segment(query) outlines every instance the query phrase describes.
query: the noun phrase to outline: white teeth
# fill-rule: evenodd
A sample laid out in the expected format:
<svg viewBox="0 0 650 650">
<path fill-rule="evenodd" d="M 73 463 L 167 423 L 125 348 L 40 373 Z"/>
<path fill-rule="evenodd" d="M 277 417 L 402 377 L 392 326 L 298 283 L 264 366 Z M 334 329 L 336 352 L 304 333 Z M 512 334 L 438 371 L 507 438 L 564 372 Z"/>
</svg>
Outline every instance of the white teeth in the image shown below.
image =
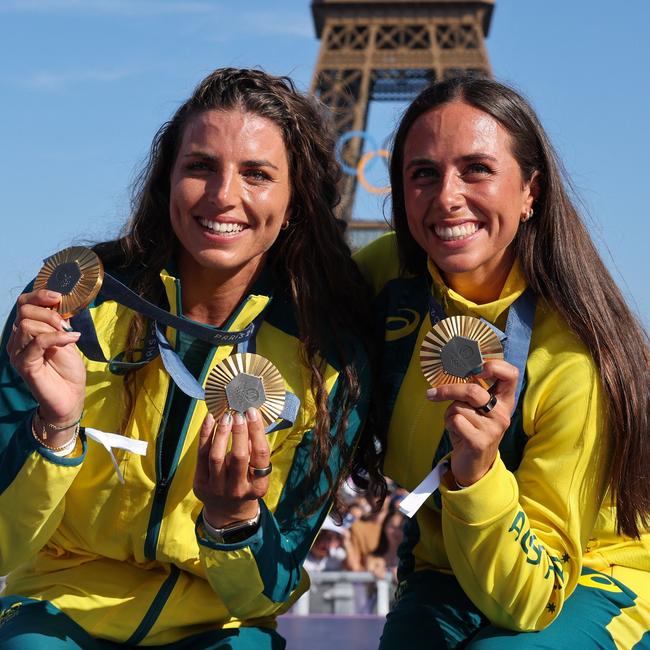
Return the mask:
<svg viewBox="0 0 650 650">
<path fill-rule="evenodd" d="M 469 223 L 465 223 L 461 225 L 451 227 L 439 225 L 435 225 L 435 232 L 437 236 L 446 241 L 462 239 L 475 233 L 478 229 L 478 224 L 471 222 Z"/>
<path fill-rule="evenodd" d="M 240 232 L 245 229 L 243 224 L 232 223 L 228 223 L 216 222 L 210 221 L 204 218 L 199 218 L 198 220 L 201 225 L 206 228 L 214 232 L 223 233 L 230 233 L 234 234 Z"/>
</svg>

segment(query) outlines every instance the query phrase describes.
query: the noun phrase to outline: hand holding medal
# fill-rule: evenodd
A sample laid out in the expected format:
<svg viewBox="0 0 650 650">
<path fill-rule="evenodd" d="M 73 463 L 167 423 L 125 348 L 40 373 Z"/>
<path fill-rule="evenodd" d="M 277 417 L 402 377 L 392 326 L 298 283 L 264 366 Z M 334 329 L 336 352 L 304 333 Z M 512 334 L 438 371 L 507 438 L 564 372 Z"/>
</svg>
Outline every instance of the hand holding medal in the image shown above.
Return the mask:
<svg viewBox="0 0 650 650">
<path fill-rule="evenodd" d="M 271 362 L 258 354 L 242 353 L 227 357 L 212 369 L 206 383 L 205 399 L 209 412 L 203 424 L 200 434 L 197 467 L 194 484 L 195 495 L 204 503 L 204 516 L 212 526 L 221 527 L 254 517 L 259 508 L 257 500 L 266 493 L 272 468 L 269 445 L 264 430 L 282 414 L 286 392 L 283 378 Z M 228 444 L 231 439 L 231 448 L 228 452 Z"/>
<path fill-rule="evenodd" d="M 494 461 L 500 441 L 510 422 L 518 373 L 515 367 L 504 361 L 503 349 L 498 337 L 491 327 L 479 319 L 465 316 L 456 316 L 440 320 L 425 337 L 420 352 L 421 368 L 432 388 L 427 391 L 427 399 L 437 402 L 452 401 L 445 413 L 445 427 L 449 434 L 453 448 L 451 459 L 451 468 L 457 484 L 464 487 L 473 484 L 487 472 Z"/>
<path fill-rule="evenodd" d="M 16 317 L 8 344 L 8 351 L 12 364 L 28 385 L 39 406 L 40 418 L 52 429 L 48 440 L 56 446 L 58 439 L 68 436 L 67 426 L 59 433 L 59 428 L 77 420 L 83 408 L 86 376 L 83 362 L 74 344 L 79 340 L 79 333 L 71 331 L 65 319 L 89 304 L 99 290 L 103 273 L 101 262 L 91 250 L 80 247 L 73 247 L 48 258 L 36 278 L 33 290 L 18 297 Z"/>
<path fill-rule="evenodd" d="M 443 475 L 450 469 L 458 488 L 467 487 L 481 478 L 493 464 L 501 439 L 510 422 L 518 376 L 517 368 L 504 360 L 504 351 L 496 332 L 480 319 L 464 316 L 454 316 L 438 321 L 425 336 L 420 351 L 420 361 L 423 374 L 431 387 L 427 392 L 427 399 L 436 402 L 452 402 L 445 412 L 445 428 L 449 434 L 453 449 L 450 461 L 442 460 L 400 504 L 400 512 L 411 518 L 439 486 Z"/>
</svg>

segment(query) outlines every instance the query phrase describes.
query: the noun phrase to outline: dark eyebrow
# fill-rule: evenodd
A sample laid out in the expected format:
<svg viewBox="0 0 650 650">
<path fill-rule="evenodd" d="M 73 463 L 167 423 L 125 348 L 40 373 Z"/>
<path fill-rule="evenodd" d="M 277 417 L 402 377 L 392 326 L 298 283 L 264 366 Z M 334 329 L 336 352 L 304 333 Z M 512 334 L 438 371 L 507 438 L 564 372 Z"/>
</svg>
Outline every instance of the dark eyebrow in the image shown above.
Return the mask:
<svg viewBox="0 0 650 650">
<path fill-rule="evenodd" d="M 246 160 L 241 163 L 244 167 L 251 167 L 256 168 L 265 167 L 269 167 L 279 171 L 278 167 L 269 161 L 264 159 L 253 159 L 249 160 Z M 217 162 L 217 158 L 209 153 L 198 150 L 184 154 L 184 158 L 200 158 L 212 162 Z"/>
<path fill-rule="evenodd" d="M 478 152 L 480 153 L 469 154 L 461 157 L 461 160 L 468 162 L 470 161 L 483 160 L 488 160 L 494 162 L 498 162 L 497 158 L 488 154 Z"/>
<path fill-rule="evenodd" d="M 477 153 L 468 154 L 460 157 L 460 160 L 464 162 L 469 162 L 481 160 L 488 160 L 496 163 L 498 159 L 493 156 L 486 153 L 477 152 Z M 432 159 L 424 157 L 420 158 L 414 158 L 410 160 L 406 166 L 406 169 L 416 166 L 423 165 L 437 165 L 438 163 Z"/>
<path fill-rule="evenodd" d="M 406 164 L 406 169 L 416 166 L 423 165 L 434 165 L 436 164 L 434 160 L 427 158 L 413 158 Z"/>
<path fill-rule="evenodd" d="M 274 169 L 279 171 L 279 168 L 268 160 L 261 159 L 257 160 L 251 160 L 243 161 L 243 165 L 247 167 L 270 167 Z"/>
<path fill-rule="evenodd" d="M 216 161 L 216 157 L 212 155 L 202 151 L 193 151 L 188 153 L 184 154 L 183 158 L 200 158 L 211 161 Z"/>
</svg>

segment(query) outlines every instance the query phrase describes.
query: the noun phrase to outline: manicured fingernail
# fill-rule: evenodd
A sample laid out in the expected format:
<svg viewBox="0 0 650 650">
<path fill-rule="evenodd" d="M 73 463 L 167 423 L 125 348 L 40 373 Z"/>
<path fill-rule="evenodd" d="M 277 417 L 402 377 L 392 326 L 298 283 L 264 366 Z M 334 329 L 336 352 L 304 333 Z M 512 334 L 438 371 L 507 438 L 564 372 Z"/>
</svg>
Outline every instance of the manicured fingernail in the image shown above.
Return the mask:
<svg viewBox="0 0 650 650">
<path fill-rule="evenodd" d="M 247 409 L 246 413 L 246 417 L 248 421 L 253 422 L 257 421 L 258 417 L 258 412 L 256 408 L 252 407 L 251 407 Z"/>
<path fill-rule="evenodd" d="M 59 299 L 61 298 L 61 294 L 57 292 L 47 290 L 46 295 L 48 298 L 55 299 Z"/>
<path fill-rule="evenodd" d="M 71 340 L 76 340 L 80 338 L 81 334 L 80 332 L 72 331 L 68 331 L 70 332 L 66 332 L 66 333 Z"/>
<path fill-rule="evenodd" d="M 215 420 L 213 415 L 209 412 L 206 417 L 205 422 L 206 426 L 211 429 L 214 427 Z"/>
<path fill-rule="evenodd" d="M 426 394 L 428 399 L 432 399 L 433 398 L 437 395 L 438 391 L 437 388 L 431 388 L 427 390 Z"/>
<path fill-rule="evenodd" d="M 227 409 L 221 418 L 221 424 L 226 425 L 227 425 L 231 424 L 232 420 L 232 416 L 231 412 Z"/>
<path fill-rule="evenodd" d="M 234 424 L 240 425 L 244 423 L 244 418 L 241 412 L 235 412 L 233 422 L 234 420 Z"/>
<path fill-rule="evenodd" d="M 72 327 L 64 325 L 66 324 L 62 322 L 61 325 L 61 329 L 64 331 L 69 333 L 74 332 L 74 329 Z"/>
</svg>

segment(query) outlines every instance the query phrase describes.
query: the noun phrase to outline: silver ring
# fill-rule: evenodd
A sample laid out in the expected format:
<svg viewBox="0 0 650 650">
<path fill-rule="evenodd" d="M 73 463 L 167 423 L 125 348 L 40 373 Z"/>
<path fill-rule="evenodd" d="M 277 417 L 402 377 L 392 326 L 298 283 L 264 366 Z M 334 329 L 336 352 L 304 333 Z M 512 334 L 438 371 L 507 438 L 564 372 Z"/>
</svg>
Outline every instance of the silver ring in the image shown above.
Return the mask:
<svg viewBox="0 0 650 650">
<path fill-rule="evenodd" d="M 484 414 L 488 414 L 492 410 L 493 410 L 497 403 L 497 399 L 496 395 L 492 394 L 490 398 L 486 404 L 482 406 L 477 408 L 476 410 Z"/>
<path fill-rule="evenodd" d="M 269 475 L 272 471 L 272 463 L 269 462 L 268 466 L 264 468 L 258 468 L 254 467 L 249 464 L 249 471 L 253 477 L 258 478 L 264 477 Z"/>
</svg>

